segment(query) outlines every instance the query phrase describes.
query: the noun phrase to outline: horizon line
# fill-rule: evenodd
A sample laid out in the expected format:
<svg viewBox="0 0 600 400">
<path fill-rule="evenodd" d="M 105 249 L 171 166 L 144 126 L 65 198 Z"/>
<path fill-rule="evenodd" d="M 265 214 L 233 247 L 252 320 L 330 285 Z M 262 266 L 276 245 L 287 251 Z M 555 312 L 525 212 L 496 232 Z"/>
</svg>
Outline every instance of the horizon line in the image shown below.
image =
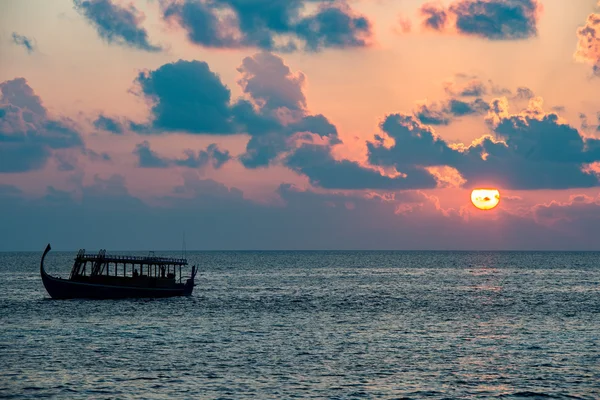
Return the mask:
<svg viewBox="0 0 600 400">
<path fill-rule="evenodd" d="M 186 253 L 203 252 L 558 252 L 600 252 L 600 248 L 596 249 L 203 249 L 185 250 Z M 182 249 L 163 249 L 159 250 L 141 249 L 113 249 L 115 250 L 106 249 L 108 253 L 112 252 L 175 252 L 182 253 Z M 0 250 L 0 253 L 41 253 L 45 250 Z M 58 249 L 53 248 L 52 252 L 76 252 L 80 250 Z M 102 248 L 85 251 L 90 254 L 97 252 Z"/>
</svg>

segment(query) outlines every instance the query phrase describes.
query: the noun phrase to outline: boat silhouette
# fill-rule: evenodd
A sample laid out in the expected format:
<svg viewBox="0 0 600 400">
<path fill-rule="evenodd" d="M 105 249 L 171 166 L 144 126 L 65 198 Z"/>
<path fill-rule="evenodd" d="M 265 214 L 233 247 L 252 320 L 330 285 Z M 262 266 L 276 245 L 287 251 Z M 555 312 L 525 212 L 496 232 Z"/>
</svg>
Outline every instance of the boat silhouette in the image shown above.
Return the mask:
<svg viewBox="0 0 600 400">
<path fill-rule="evenodd" d="M 190 277 L 183 284 L 181 267 L 189 265 L 186 259 L 155 257 L 152 253 L 147 257 L 115 255 L 107 255 L 105 250 L 100 250 L 98 254 L 86 254 L 84 249 L 78 251 L 69 279 L 51 276 L 45 271 L 44 264 L 46 256 L 52 248 L 48 243 L 40 262 L 40 272 L 43 284 L 49 295 L 54 299 L 70 299 L 79 298 L 102 299 L 137 298 L 159 298 L 191 295 L 194 287 L 194 279 L 198 269 L 193 265 Z M 177 271 L 179 276 L 177 280 Z"/>
</svg>

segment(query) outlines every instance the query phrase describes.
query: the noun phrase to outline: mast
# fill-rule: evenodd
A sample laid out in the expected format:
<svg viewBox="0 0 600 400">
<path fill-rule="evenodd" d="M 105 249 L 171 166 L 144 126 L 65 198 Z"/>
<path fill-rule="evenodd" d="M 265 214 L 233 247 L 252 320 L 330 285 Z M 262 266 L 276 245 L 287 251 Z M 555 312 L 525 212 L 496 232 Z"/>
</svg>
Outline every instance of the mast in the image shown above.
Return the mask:
<svg viewBox="0 0 600 400">
<path fill-rule="evenodd" d="M 185 259 L 187 258 L 186 246 L 185 237 L 185 231 L 183 231 L 183 235 L 182 252 L 182 258 Z"/>
<path fill-rule="evenodd" d="M 183 259 L 187 259 L 187 255 L 185 237 L 185 230 L 183 231 L 182 250 L 182 257 Z M 179 267 L 179 281 L 181 284 L 182 279 L 181 264 Z"/>
</svg>

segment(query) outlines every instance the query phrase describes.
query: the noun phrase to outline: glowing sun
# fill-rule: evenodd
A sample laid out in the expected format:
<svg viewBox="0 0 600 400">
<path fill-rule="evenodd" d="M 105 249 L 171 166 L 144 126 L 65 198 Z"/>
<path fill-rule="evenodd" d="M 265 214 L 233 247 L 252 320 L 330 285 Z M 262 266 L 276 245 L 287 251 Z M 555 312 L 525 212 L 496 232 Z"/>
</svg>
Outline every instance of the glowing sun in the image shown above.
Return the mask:
<svg viewBox="0 0 600 400">
<path fill-rule="evenodd" d="M 496 189 L 474 189 L 471 194 L 471 200 L 474 206 L 482 210 L 490 210 L 494 208 L 499 204 L 500 200 L 500 192 Z"/>
</svg>

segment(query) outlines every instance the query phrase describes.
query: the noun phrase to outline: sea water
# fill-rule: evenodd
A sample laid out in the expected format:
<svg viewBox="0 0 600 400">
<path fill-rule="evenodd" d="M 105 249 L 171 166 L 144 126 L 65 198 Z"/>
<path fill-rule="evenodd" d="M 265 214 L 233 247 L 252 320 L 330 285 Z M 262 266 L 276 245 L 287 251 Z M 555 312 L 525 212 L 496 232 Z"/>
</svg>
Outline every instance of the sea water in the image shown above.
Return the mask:
<svg viewBox="0 0 600 400">
<path fill-rule="evenodd" d="M 491 398 L 567 398 L 600 399 L 600 253 L 499 252 L 356 252 L 190 252 L 187 259 L 201 268 L 192 297 L 151 300 L 50 300 L 39 277 L 39 253 L 0 253 L 0 397 L 25 398 L 264 399 L 314 398 L 325 399 L 375 398 L 454 399 Z M 46 269 L 53 275 L 67 277 L 75 253 L 52 252 L 47 256 Z M 180 254 L 157 251 L 156 255 L 175 256 Z"/>
</svg>

